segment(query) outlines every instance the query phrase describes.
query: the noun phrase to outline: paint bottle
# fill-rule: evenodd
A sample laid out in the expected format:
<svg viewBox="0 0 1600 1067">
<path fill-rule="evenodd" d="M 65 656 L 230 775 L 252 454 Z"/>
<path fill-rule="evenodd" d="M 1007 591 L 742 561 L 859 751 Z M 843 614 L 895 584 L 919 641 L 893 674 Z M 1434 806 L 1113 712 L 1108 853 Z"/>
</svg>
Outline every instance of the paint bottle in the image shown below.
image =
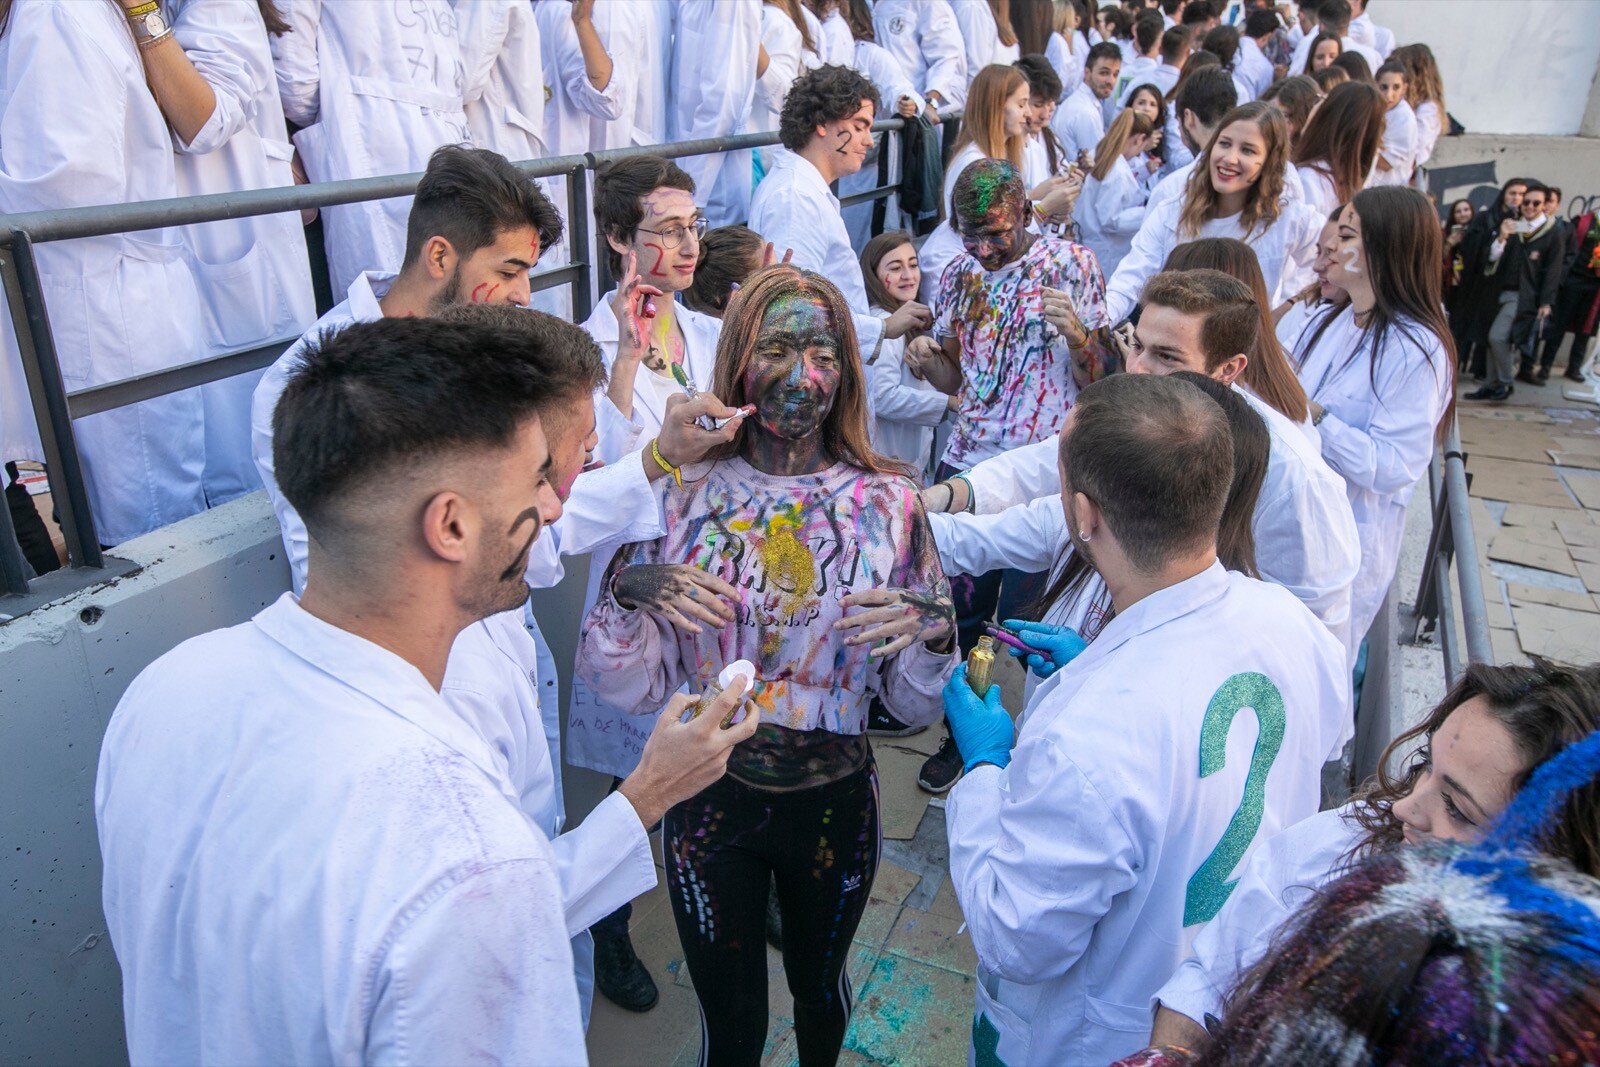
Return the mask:
<svg viewBox="0 0 1600 1067">
<path fill-rule="evenodd" d="M 981 637 L 967 657 L 967 680 L 971 688 L 981 699 L 985 697 L 990 687 L 995 655 L 995 644 L 994 639 L 986 635 Z"/>
<path fill-rule="evenodd" d="M 755 676 L 755 666 L 747 660 L 741 659 L 725 666 L 719 675 L 716 683 L 708 685 L 695 707 L 691 710 L 689 718 L 694 719 L 710 708 L 712 704 L 728 686 L 732 685 L 736 677 L 743 676 L 744 696 L 752 690 Z M 722 725 L 723 729 L 730 728 L 738 711 L 738 705 L 724 718 Z"/>
</svg>

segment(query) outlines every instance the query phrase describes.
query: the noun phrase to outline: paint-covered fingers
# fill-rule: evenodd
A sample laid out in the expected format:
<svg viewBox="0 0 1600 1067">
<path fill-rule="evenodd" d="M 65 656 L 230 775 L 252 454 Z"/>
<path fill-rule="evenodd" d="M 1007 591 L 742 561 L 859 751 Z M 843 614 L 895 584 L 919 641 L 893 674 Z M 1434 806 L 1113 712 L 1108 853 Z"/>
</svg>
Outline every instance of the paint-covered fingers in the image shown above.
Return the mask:
<svg viewBox="0 0 1600 1067">
<path fill-rule="evenodd" d="M 701 622 L 719 629 L 733 622 L 734 613 L 727 600 L 737 600 L 737 592 L 724 581 L 688 565 L 636 564 L 621 569 L 612 580 L 613 593 L 619 605 L 629 610 L 644 610 L 659 617 L 681 631 L 695 636 L 703 633 Z"/>
<path fill-rule="evenodd" d="M 699 462 L 713 447 L 733 440 L 745 418 L 754 413 L 754 405 L 737 408 L 729 407 L 710 393 L 704 392 L 692 399 L 680 396 L 669 397 L 665 416 L 657 441 L 657 446 L 667 460 L 674 465 L 680 467 Z"/>
<path fill-rule="evenodd" d="M 1074 307 L 1070 292 L 1046 287 L 1041 290 L 1041 312 L 1046 322 L 1060 332 L 1070 347 L 1080 348 L 1088 341 L 1088 333 Z"/>
<path fill-rule="evenodd" d="M 852 646 L 886 642 L 868 653 L 871 658 L 884 658 L 895 654 L 917 641 L 933 643 L 945 640 L 954 628 L 954 610 L 948 597 L 918 593 L 900 589 L 874 589 L 851 594 L 840 601 L 847 610 L 858 608 L 866 610 L 853 611 L 834 624 L 834 630 L 859 630 L 844 642 Z"/>
</svg>

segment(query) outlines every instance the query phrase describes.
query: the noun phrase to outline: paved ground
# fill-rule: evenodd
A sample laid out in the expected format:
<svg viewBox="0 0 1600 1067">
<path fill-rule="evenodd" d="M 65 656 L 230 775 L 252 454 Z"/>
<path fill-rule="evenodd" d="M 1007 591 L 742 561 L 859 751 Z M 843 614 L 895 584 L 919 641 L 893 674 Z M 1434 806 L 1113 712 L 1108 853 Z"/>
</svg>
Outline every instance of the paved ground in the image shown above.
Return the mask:
<svg viewBox="0 0 1600 1067">
<path fill-rule="evenodd" d="M 1511 400 L 1500 406 L 1462 401 L 1458 410 L 1471 487 L 1473 521 L 1496 662 L 1519 662 L 1535 655 L 1570 664 L 1600 661 L 1600 409 L 1593 401 L 1576 398 L 1590 391 L 1557 378 L 1543 388 L 1519 384 Z"/>
</svg>

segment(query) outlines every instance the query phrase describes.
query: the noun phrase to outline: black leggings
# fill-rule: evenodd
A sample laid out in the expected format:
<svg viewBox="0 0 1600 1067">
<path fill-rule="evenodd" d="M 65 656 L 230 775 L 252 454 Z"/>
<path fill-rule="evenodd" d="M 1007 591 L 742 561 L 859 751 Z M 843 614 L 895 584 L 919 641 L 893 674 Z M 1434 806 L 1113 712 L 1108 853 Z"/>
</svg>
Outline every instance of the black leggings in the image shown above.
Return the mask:
<svg viewBox="0 0 1600 1067">
<path fill-rule="evenodd" d="M 756 790 L 728 776 L 691 799 L 669 810 L 663 822 L 667 883 L 679 937 L 700 1004 L 704 1065 L 759 1065 L 769 1022 L 765 916 L 769 883 L 775 879 L 782 919 L 784 971 L 794 1002 L 794 1020 L 800 1065 L 833 1065 L 837 1060 L 849 1020 L 852 996 L 846 968 L 852 938 L 867 903 L 881 848 L 875 766 L 870 762 L 860 770 L 827 785 L 785 793 Z"/>
</svg>

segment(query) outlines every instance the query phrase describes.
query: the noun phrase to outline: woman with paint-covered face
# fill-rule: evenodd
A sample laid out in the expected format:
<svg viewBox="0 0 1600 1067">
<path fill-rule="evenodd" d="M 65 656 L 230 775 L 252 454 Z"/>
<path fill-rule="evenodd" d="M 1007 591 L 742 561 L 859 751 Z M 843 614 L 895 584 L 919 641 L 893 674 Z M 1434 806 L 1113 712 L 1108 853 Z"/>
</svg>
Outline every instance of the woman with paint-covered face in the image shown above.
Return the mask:
<svg viewBox="0 0 1600 1067">
<path fill-rule="evenodd" d="M 747 713 L 762 716 L 756 735 L 735 749 L 725 779 L 669 812 L 663 825 L 669 895 L 704 1021 L 703 1063 L 756 1063 L 767 1036 L 767 969 L 763 936 L 769 885 L 775 881 L 801 1062 L 833 1063 L 849 1022 L 850 991 L 843 969 L 874 878 L 879 847 L 876 775 L 866 731 L 868 706 L 876 696 L 901 720 L 927 723 L 942 712 L 941 689 L 953 666 L 954 620 L 949 591 L 915 487 L 901 467 L 872 450 L 866 424 L 866 384 L 848 306 L 836 286 L 818 275 L 780 264 L 760 271 L 734 296 L 724 319 L 712 391 L 756 410 L 732 442 L 698 466 L 676 472 L 664 499 L 665 535 L 622 550 L 607 575 L 605 593 L 585 622 L 577 669 L 611 704 L 650 713 L 684 682 L 703 689 L 739 659 L 755 665 Z M 737 589 L 737 597 L 718 595 L 712 587 Z"/>
</svg>

